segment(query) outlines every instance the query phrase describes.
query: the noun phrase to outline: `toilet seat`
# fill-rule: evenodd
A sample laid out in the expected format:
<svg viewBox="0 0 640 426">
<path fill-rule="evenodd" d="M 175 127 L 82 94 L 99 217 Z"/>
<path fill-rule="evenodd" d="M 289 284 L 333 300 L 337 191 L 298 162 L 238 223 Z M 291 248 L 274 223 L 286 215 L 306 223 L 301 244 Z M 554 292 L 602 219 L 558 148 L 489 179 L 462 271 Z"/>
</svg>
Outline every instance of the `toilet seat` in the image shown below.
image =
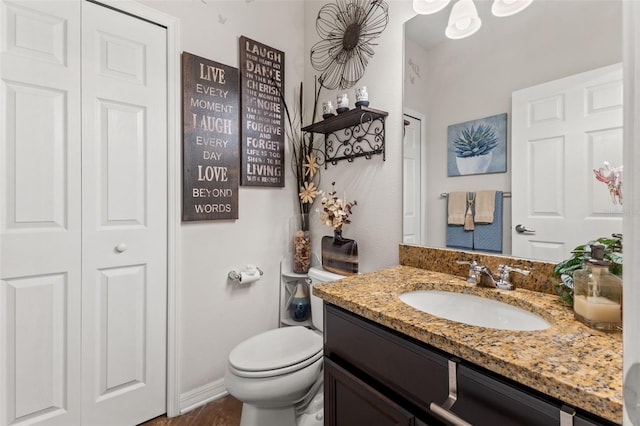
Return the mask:
<svg viewBox="0 0 640 426">
<path fill-rule="evenodd" d="M 271 330 L 252 337 L 237 345 L 231 352 L 229 356 L 229 367 L 231 372 L 239 377 L 258 378 L 266 378 L 290 373 L 304 368 L 312 364 L 322 357 L 322 338 L 320 334 L 301 326 L 292 326 Z"/>
</svg>

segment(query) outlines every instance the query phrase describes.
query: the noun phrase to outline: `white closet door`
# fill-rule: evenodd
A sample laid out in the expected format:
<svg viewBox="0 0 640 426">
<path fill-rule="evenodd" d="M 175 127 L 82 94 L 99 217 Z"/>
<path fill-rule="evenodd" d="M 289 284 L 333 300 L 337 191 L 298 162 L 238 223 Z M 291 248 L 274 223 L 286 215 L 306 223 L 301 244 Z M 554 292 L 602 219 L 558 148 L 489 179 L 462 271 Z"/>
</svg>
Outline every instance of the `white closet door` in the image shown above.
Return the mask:
<svg viewBox="0 0 640 426">
<path fill-rule="evenodd" d="M 0 108 L 0 355 L 0 425 L 21 424 L 72 425 L 80 422 L 80 240 L 80 71 L 80 2 L 1 1 L 0 6 L 1 85 Z"/>
<path fill-rule="evenodd" d="M 0 269 L 0 424 L 77 425 L 136 424 L 165 412 L 166 270 L 166 37 L 164 28 L 85 1 L 4 1 L 0 2 Z"/>
<path fill-rule="evenodd" d="M 82 423 L 89 425 L 113 425 L 136 424 L 165 412 L 166 374 L 166 186 L 167 149 L 166 64 L 166 40 L 165 29 L 142 20 L 83 1 L 82 59 L 83 112 L 82 125 L 83 150 L 82 155 L 82 219 L 83 223 L 82 242 L 83 263 L 82 274 L 82 378 L 83 386 Z"/>
</svg>

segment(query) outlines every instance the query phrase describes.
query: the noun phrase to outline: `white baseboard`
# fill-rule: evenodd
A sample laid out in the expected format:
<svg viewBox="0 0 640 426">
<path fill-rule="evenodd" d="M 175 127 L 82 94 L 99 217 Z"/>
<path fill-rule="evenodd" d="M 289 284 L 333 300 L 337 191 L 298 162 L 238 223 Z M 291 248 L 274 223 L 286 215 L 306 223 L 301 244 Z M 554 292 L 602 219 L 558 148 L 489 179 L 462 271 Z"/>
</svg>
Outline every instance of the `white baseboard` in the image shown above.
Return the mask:
<svg viewBox="0 0 640 426">
<path fill-rule="evenodd" d="M 180 414 L 183 414 L 214 400 L 221 398 L 228 395 L 224 381 L 224 379 L 220 379 L 197 388 L 184 393 L 180 395 Z"/>
</svg>

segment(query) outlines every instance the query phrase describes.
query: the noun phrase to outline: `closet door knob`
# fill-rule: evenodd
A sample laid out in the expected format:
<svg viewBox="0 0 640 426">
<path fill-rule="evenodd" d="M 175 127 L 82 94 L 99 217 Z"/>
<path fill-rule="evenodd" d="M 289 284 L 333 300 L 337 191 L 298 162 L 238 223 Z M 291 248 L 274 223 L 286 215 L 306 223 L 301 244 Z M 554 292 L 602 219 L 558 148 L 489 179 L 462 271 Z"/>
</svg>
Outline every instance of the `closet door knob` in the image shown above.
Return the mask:
<svg viewBox="0 0 640 426">
<path fill-rule="evenodd" d="M 127 245 L 124 243 L 119 243 L 115 248 L 116 251 L 120 253 L 126 251 L 127 249 Z"/>
</svg>

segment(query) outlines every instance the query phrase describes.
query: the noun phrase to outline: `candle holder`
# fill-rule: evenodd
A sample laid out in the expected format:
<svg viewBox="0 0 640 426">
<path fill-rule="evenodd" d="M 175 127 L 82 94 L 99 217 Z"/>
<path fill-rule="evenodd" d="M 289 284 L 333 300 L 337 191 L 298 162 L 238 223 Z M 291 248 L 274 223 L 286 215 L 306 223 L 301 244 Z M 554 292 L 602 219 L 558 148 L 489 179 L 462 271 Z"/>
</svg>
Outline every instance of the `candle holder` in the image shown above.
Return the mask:
<svg viewBox="0 0 640 426">
<path fill-rule="evenodd" d="M 604 245 L 594 243 L 591 247 L 591 258 L 587 260 L 585 268 L 574 272 L 574 317 L 579 321 L 593 328 L 605 331 L 613 331 L 620 330 L 622 326 L 622 279 L 609 271 L 610 262 L 604 259 Z"/>
<path fill-rule="evenodd" d="M 365 86 L 360 87 L 355 89 L 355 94 L 356 100 L 355 105 L 356 107 L 365 106 L 369 106 L 368 94 L 366 86 Z"/>
<path fill-rule="evenodd" d="M 337 101 L 336 110 L 338 114 L 349 111 L 349 101 L 348 96 L 346 93 L 342 93 L 337 95 Z"/>
<path fill-rule="evenodd" d="M 334 109 L 333 105 L 331 101 L 324 101 L 322 105 L 322 109 L 323 113 L 322 115 L 324 119 L 327 119 L 331 117 L 335 116 Z"/>
</svg>

